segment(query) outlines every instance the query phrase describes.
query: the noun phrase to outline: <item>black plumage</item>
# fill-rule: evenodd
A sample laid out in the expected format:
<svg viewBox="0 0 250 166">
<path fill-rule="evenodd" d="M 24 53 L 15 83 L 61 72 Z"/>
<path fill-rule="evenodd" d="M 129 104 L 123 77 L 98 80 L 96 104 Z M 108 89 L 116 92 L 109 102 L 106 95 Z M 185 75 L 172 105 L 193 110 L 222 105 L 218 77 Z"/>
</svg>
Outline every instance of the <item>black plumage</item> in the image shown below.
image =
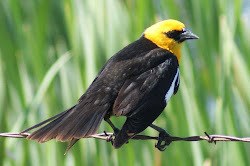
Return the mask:
<svg viewBox="0 0 250 166">
<path fill-rule="evenodd" d="M 51 123 L 39 129 L 31 134 L 27 139 L 36 140 L 40 142 L 45 142 L 51 139 L 56 138 L 57 141 L 68 141 L 74 138 L 79 139 L 96 133 L 102 120 L 108 111 L 113 112 L 112 114 L 115 114 L 113 110 L 114 101 L 116 102 L 115 109 L 120 104 L 124 104 L 120 100 L 119 94 L 124 95 L 123 89 L 134 80 L 141 81 L 138 85 L 141 90 L 147 89 L 146 85 L 143 86 L 143 81 L 154 81 L 148 79 L 144 80 L 150 73 L 155 74 L 155 76 L 151 75 L 152 79 L 154 79 L 161 74 L 156 70 L 164 69 L 168 69 L 168 65 L 173 63 L 178 68 L 178 63 L 176 57 L 170 52 L 161 48 L 142 36 L 140 39 L 132 43 L 120 51 L 108 60 L 100 71 L 95 79 L 79 100 L 78 104 L 73 107 L 58 117 L 56 115 L 54 119 L 50 119 Z M 163 109 L 165 104 L 161 104 L 161 112 Z M 149 91 L 145 91 L 145 95 L 149 94 Z M 174 76 L 175 72 L 168 75 L 169 75 Z M 116 109 L 115 112 L 120 112 Z M 29 131 L 28 128 L 25 132 Z M 172 80 L 168 78 L 170 82 Z M 158 89 L 162 89 L 159 86 Z M 39 128 L 39 125 L 35 126 Z"/>
<path fill-rule="evenodd" d="M 119 148 L 131 138 L 144 130 L 149 126 L 155 129 L 165 136 L 169 135 L 163 130 L 151 123 L 161 114 L 172 95 L 176 93 L 178 89 L 180 80 L 179 75 L 180 44 L 187 39 L 197 39 L 198 37 L 190 32 L 185 30 L 183 24 L 175 20 L 166 20 L 154 25 L 146 30 L 140 39 L 130 44 L 122 49 L 108 60 L 101 69 L 92 83 L 86 91 L 80 98 L 77 104 L 69 109 L 22 132 L 26 132 L 39 127 L 35 132 L 31 133 L 27 138 L 31 140 L 36 140 L 39 142 L 45 142 L 55 138 L 58 141 L 71 141 L 67 150 L 71 147 L 80 139 L 96 133 L 103 119 L 107 121 L 115 131 L 115 139 L 113 143 L 115 148 Z M 126 116 L 127 119 L 121 130 L 116 129 L 109 119 L 110 116 Z M 164 150 L 165 145 L 161 146 L 161 141 L 159 136 L 158 150 Z M 167 30 L 165 33 L 165 27 Z"/>
<path fill-rule="evenodd" d="M 113 109 L 113 114 L 116 116 L 126 116 L 128 117 L 120 132 L 118 134 L 115 140 L 114 145 L 115 148 L 118 148 L 128 141 L 132 137 L 141 132 L 149 126 L 161 113 L 164 109 L 167 103 L 165 99 L 165 95 L 169 90 L 178 71 L 178 67 L 179 67 L 177 59 L 171 52 L 165 51 L 165 55 L 167 59 L 162 63 L 155 67 L 137 76 L 135 76 L 127 80 L 119 92 L 114 104 Z M 177 92 L 179 84 L 176 79 L 176 85 L 174 81 L 174 94 Z"/>
</svg>

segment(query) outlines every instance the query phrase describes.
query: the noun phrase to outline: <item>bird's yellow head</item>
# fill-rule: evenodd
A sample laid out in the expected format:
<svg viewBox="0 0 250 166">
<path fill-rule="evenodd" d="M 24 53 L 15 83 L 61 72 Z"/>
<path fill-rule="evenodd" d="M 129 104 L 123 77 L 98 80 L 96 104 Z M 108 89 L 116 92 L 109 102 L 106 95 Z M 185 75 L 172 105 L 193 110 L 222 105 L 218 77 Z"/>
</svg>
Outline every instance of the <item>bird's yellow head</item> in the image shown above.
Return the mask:
<svg viewBox="0 0 250 166">
<path fill-rule="evenodd" d="M 144 33 L 144 37 L 148 39 L 157 45 L 157 46 L 170 51 L 171 52 L 175 54 L 179 62 L 180 62 L 181 56 L 181 46 L 183 42 L 184 41 L 188 39 L 196 39 L 200 38 L 191 32 L 185 29 L 185 25 L 179 21 L 170 19 L 171 20 L 167 20 L 159 22 L 153 25 L 146 29 Z"/>
</svg>

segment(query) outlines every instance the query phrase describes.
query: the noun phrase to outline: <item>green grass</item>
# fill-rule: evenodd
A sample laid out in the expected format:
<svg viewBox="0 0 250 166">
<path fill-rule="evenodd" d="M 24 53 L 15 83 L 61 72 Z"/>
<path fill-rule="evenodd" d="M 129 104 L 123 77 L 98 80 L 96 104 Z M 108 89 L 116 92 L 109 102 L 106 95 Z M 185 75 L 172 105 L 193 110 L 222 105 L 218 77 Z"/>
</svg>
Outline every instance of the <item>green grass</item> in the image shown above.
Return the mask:
<svg viewBox="0 0 250 166">
<path fill-rule="evenodd" d="M 78 98 L 82 95 L 106 60 L 126 45 L 139 38 L 145 28 L 158 21 L 170 18 L 179 20 L 201 38 L 197 40 L 191 41 L 185 43 L 182 49 L 181 72 L 181 83 L 179 91 L 171 100 L 163 114 L 154 122 L 175 136 L 184 136 L 203 135 L 205 130 L 210 134 L 220 134 L 241 137 L 250 137 L 250 90 L 249 86 L 250 78 L 250 65 L 249 48 L 250 34 L 247 22 L 242 16 L 242 1 L 201 1 L 197 0 L 179 1 L 170 0 L 166 1 L 125 0 L 121 1 L 109 0 L 94 0 L 30 1 L 26 3 L 17 0 L 1 1 L 0 0 L 0 132 L 15 132 L 20 131 L 46 119 L 76 104 Z M 205 142 L 173 142 L 165 152 L 159 152 L 154 147 L 155 141 L 131 141 L 120 149 L 116 150 L 109 143 L 100 140 L 84 139 L 80 141 L 64 156 L 67 143 L 57 143 L 53 140 L 43 144 L 23 139 L 0 138 L 0 164 L 5 166 L 14 165 L 49 165 L 102 165 L 106 166 L 115 165 L 197 165 L 250 165 L 250 145 L 246 143 L 234 142 L 218 142 L 216 146 Z M 99 131 L 111 131 L 110 127 L 103 122 Z M 143 134 L 158 135 L 151 129 L 147 129 Z M 119 119 L 111 118 L 119 126 L 124 118 Z"/>
</svg>

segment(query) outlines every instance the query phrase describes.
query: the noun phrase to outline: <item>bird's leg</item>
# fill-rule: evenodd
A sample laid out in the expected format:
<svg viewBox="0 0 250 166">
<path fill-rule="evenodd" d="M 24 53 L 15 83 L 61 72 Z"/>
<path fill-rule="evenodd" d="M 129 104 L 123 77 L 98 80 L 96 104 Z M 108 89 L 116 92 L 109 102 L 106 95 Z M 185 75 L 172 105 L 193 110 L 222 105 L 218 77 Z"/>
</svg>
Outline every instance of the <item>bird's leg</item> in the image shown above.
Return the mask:
<svg viewBox="0 0 250 166">
<path fill-rule="evenodd" d="M 120 130 L 116 127 L 115 126 L 111 121 L 112 120 L 108 119 L 106 120 L 105 120 L 112 128 L 114 131 L 115 136 L 116 135 L 116 133 L 117 135 Z"/>
<path fill-rule="evenodd" d="M 166 148 L 166 146 L 170 145 L 171 141 L 165 141 L 166 138 L 171 136 L 163 129 L 155 125 L 151 124 L 150 127 L 158 131 L 159 132 L 159 136 L 157 144 L 154 146 L 157 148 L 161 151 L 164 151 Z M 164 142 L 162 145 L 163 140 Z"/>
<path fill-rule="evenodd" d="M 104 118 L 104 119 L 112 128 L 114 132 L 114 135 L 118 134 L 118 133 L 120 130 L 116 127 L 115 126 L 111 121 L 110 119 L 110 115 L 108 113 Z"/>
<path fill-rule="evenodd" d="M 111 134 L 110 137 L 108 139 L 111 143 L 113 146 L 113 138 L 112 137 L 117 135 L 118 134 L 120 130 L 116 127 L 115 126 L 111 121 L 110 118 L 110 114 L 106 114 L 106 117 L 105 115 L 104 119 L 112 128 L 114 132 L 112 136 Z"/>
</svg>

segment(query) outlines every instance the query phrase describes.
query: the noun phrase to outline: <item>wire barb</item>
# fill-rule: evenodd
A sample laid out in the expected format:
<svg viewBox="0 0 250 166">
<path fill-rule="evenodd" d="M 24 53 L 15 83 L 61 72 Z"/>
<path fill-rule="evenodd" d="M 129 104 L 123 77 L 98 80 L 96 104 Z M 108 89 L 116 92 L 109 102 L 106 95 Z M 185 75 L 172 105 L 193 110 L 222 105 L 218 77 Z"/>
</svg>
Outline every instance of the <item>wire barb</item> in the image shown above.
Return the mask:
<svg viewBox="0 0 250 166">
<path fill-rule="evenodd" d="M 114 134 L 111 135 L 109 134 L 105 131 L 104 130 L 105 137 L 106 135 L 106 140 L 107 142 L 111 142 L 112 146 L 113 144 L 113 136 Z"/>
<path fill-rule="evenodd" d="M 215 142 L 214 137 L 210 137 L 208 133 L 206 131 L 204 132 L 207 137 L 208 137 L 208 141 L 209 143 L 213 143 L 214 142 L 216 146 L 216 140 Z"/>
</svg>

